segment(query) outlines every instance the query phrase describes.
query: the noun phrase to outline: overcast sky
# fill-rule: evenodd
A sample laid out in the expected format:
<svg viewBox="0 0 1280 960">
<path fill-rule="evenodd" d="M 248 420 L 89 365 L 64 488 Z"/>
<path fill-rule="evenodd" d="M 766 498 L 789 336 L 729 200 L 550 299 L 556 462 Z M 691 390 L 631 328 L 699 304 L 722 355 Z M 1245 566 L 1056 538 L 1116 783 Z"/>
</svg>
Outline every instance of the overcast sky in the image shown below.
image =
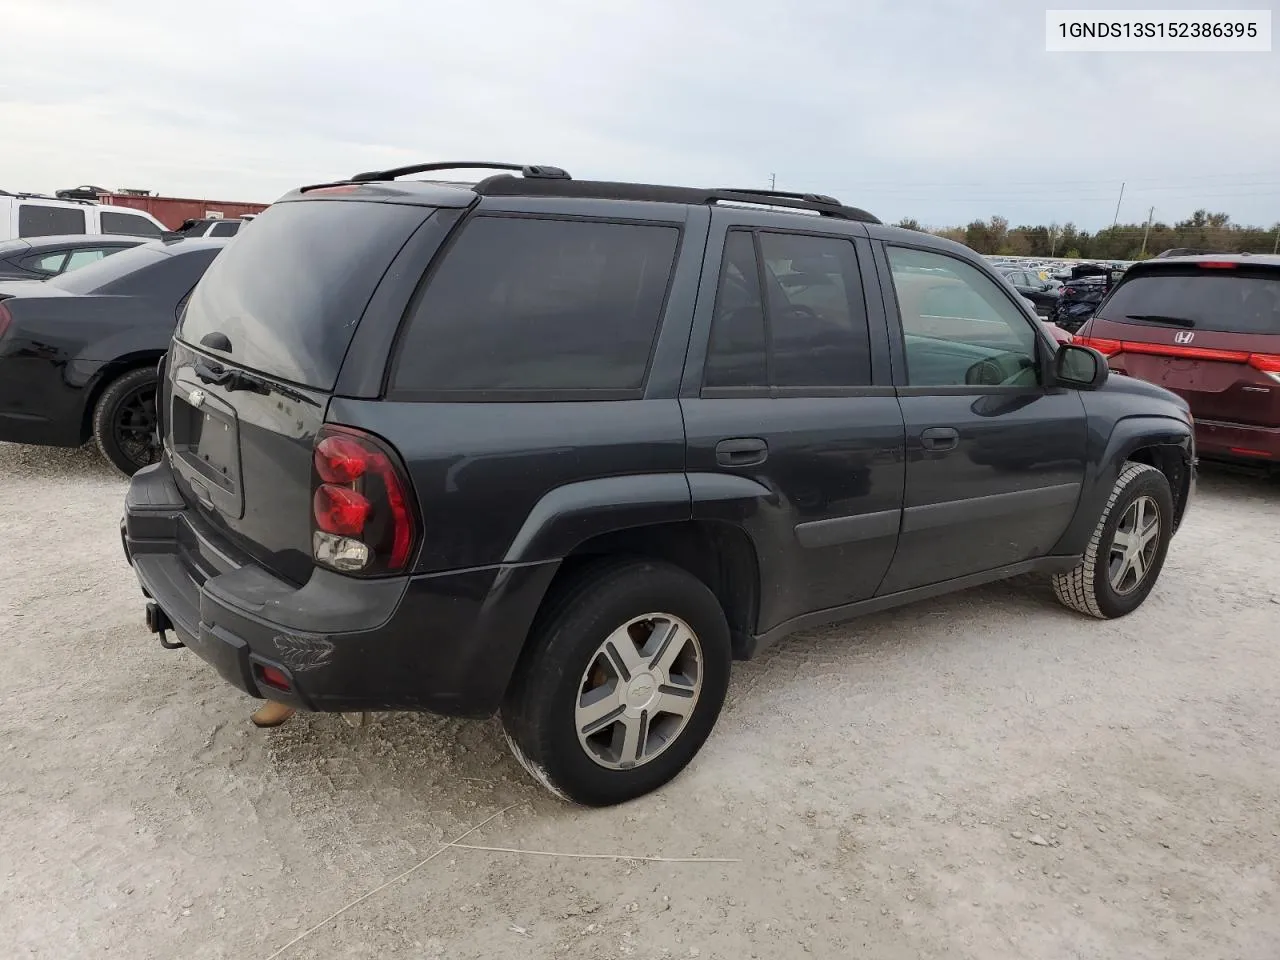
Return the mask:
<svg viewBox="0 0 1280 960">
<path fill-rule="evenodd" d="M 1024 0 L 800 0 L 499 0 L 443 4 L 423 0 L 5 0 L 0 78 L 0 188 L 45 191 L 86 183 L 213 199 L 270 201 L 293 186 L 424 159 L 493 159 L 560 164 L 576 177 L 759 187 L 821 191 L 871 210 L 888 222 L 908 215 L 933 226 L 1001 214 L 1014 224 L 1073 221 L 1089 230 L 1111 224 L 1122 181 L 1127 181 L 1120 220 L 1178 219 L 1200 206 L 1229 212 L 1234 222 L 1272 224 L 1280 218 L 1280 54 L 1051 54 L 1044 51 L 1044 5 Z M 1275 0 L 1180 4 L 1163 0 L 1164 7 L 1265 7 Z"/>
</svg>

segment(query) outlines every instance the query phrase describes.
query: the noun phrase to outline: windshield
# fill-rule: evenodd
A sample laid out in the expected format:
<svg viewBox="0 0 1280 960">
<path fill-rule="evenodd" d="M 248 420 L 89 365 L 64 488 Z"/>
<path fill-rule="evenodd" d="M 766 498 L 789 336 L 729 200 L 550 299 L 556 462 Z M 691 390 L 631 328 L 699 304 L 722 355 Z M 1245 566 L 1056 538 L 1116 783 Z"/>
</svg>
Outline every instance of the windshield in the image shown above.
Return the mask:
<svg viewBox="0 0 1280 960">
<path fill-rule="evenodd" d="M 1161 326 L 1170 324 L 1158 318 L 1173 317 L 1183 321 L 1178 325 L 1204 331 L 1256 334 L 1280 334 L 1280 272 L 1242 274 L 1237 271 L 1212 271 L 1193 268 L 1186 271 L 1155 273 L 1137 276 L 1118 286 L 1098 315 L 1109 321 Z"/>
<path fill-rule="evenodd" d="M 128 276 L 145 267 L 165 260 L 168 256 L 159 243 L 147 243 L 115 254 L 66 274 L 51 278 L 44 282 L 76 294 L 86 295 L 100 292 L 109 285 Z"/>
<path fill-rule="evenodd" d="M 230 341 L 229 361 L 294 383 L 325 389 L 332 387 L 356 326 L 377 284 L 406 240 L 432 211 L 421 206 L 316 199 L 275 204 L 254 220 L 253 228 L 240 233 L 215 262 L 193 292 L 179 325 L 178 338 L 197 347 L 208 334 L 218 333 Z"/>
</svg>

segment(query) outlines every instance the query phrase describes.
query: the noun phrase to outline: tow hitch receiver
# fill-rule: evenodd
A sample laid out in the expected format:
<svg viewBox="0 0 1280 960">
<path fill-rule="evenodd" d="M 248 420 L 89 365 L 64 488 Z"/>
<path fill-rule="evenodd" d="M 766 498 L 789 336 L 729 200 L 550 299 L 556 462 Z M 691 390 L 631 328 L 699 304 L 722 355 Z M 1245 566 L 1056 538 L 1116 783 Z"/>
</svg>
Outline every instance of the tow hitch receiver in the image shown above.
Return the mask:
<svg viewBox="0 0 1280 960">
<path fill-rule="evenodd" d="M 185 644 L 181 642 L 168 640 L 166 636 L 167 631 L 172 630 L 173 626 L 167 615 L 155 602 L 147 602 L 145 610 L 145 616 L 146 624 L 150 632 L 158 634 L 161 646 L 169 650 L 185 648 Z"/>
</svg>

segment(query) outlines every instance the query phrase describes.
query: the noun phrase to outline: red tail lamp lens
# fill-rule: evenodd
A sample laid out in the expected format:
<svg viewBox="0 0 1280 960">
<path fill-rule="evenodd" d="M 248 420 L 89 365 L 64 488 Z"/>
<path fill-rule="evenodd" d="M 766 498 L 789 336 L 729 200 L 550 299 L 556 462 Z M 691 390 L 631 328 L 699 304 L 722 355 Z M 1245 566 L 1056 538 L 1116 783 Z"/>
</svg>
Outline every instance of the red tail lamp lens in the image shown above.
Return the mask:
<svg viewBox="0 0 1280 960">
<path fill-rule="evenodd" d="M 0 336 L 3 336 L 12 321 L 12 316 L 9 310 L 0 302 Z"/>
<path fill-rule="evenodd" d="M 1275 373 L 1280 372 L 1280 355 L 1261 354 L 1255 353 L 1249 356 L 1248 364 L 1261 372 L 1270 373 Z"/>
<path fill-rule="evenodd" d="M 373 507 L 365 496 L 349 488 L 326 482 L 317 488 L 313 500 L 314 519 L 318 528 L 324 532 L 345 536 L 359 536 L 363 531 Z"/>
<path fill-rule="evenodd" d="M 330 435 L 321 440 L 315 449 L 314 456 L 315 467 L 322 481 L 329 483 L 351 483 L 364 474 L 368 468 L 369 450 L 358 441 L 350 437 L 341 435 Z"/>
<path fill-rule="evenodd" d="M 313 456 L 315 492 L 312 499 L 316 539 L 313 554 L 317 562 L 343 572 L 358 571 L 362 576 L 401 572 L 409 565 L 417 539 L 416 515 L 410 482 L 393 449 L 380 439 L 357 428 L 326 423 L 317 438 Z M 345 538 L 346 543 L 324 542 L 326 536 Z M 354 562 L 355 553 L 363 553 L 364 563 Z M 335 559 L 341 554 L 342 564 Z"/>
<path fill-rule="evenodd" d="M 1122 351 L 1124 344 L 1118 340 L 1103 338 L 1097 338 L 1077 335 L 1074 340 L 1075 344 L 1089 347 L 1108 357 L 1118 354 Z"/>
<path fill-rule="evenodd" d="M 1197 265 L 1203 269 L 1236 269 L 1239 265 L 1235 262 L 1227 261 L 1202 261 Z"/>
</svg>

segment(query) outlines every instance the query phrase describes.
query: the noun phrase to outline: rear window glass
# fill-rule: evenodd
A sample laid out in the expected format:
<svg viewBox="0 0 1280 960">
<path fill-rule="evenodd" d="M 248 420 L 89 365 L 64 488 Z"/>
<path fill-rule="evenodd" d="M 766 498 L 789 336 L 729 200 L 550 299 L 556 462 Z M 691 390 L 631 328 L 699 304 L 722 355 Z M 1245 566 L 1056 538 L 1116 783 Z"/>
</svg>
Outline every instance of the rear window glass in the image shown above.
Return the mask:
<svg viewBox="0 0 1280 960">
<path fill-rule="evenodd" d="M 231 343 L 230 361 L 294 383 L 325 389 L 332 388 L 356 326 L 377 285 L 393 258 L 429 211 L 421 206 L 326 200 L 313 200 L 275 204 L 254 221 L 254 227 L 223 250 L 192 295 L 177 333 L 180 339 L 195 346 L 210 333 L 224 334 Z"/>
<path fill-rule="evenodd" d="M 1263 275 L 1242 274 L 1234 270 L 1208 270 L 1195 268 L 1186 271 L 1164 272 L 1136 276 L 1118 285 L 1098 315 L 1109 321 L 1160 326 L 1172 326 L 1207 331 L 1253 334 L 1280 334 L 1280 271 Z"/>
<path fill-rule="evenodd" d="M 393 378 L 395 389 L 412 394 L 512 392 L 638 391 L 643 384 L 678 245 L 680 231 L 674 226 L 571 220 L 480 217 L 468 224 L 427 286 L 409 320 Z"/>
<path fill-rule="evenodd" d="M 84 234 L 86 230 L 86 211 L 80 208 L 53 206 L 34 203 L 22 203 L 19 209 L 19 237 L 57 236 L 61 235 Z"/>
</svg>

